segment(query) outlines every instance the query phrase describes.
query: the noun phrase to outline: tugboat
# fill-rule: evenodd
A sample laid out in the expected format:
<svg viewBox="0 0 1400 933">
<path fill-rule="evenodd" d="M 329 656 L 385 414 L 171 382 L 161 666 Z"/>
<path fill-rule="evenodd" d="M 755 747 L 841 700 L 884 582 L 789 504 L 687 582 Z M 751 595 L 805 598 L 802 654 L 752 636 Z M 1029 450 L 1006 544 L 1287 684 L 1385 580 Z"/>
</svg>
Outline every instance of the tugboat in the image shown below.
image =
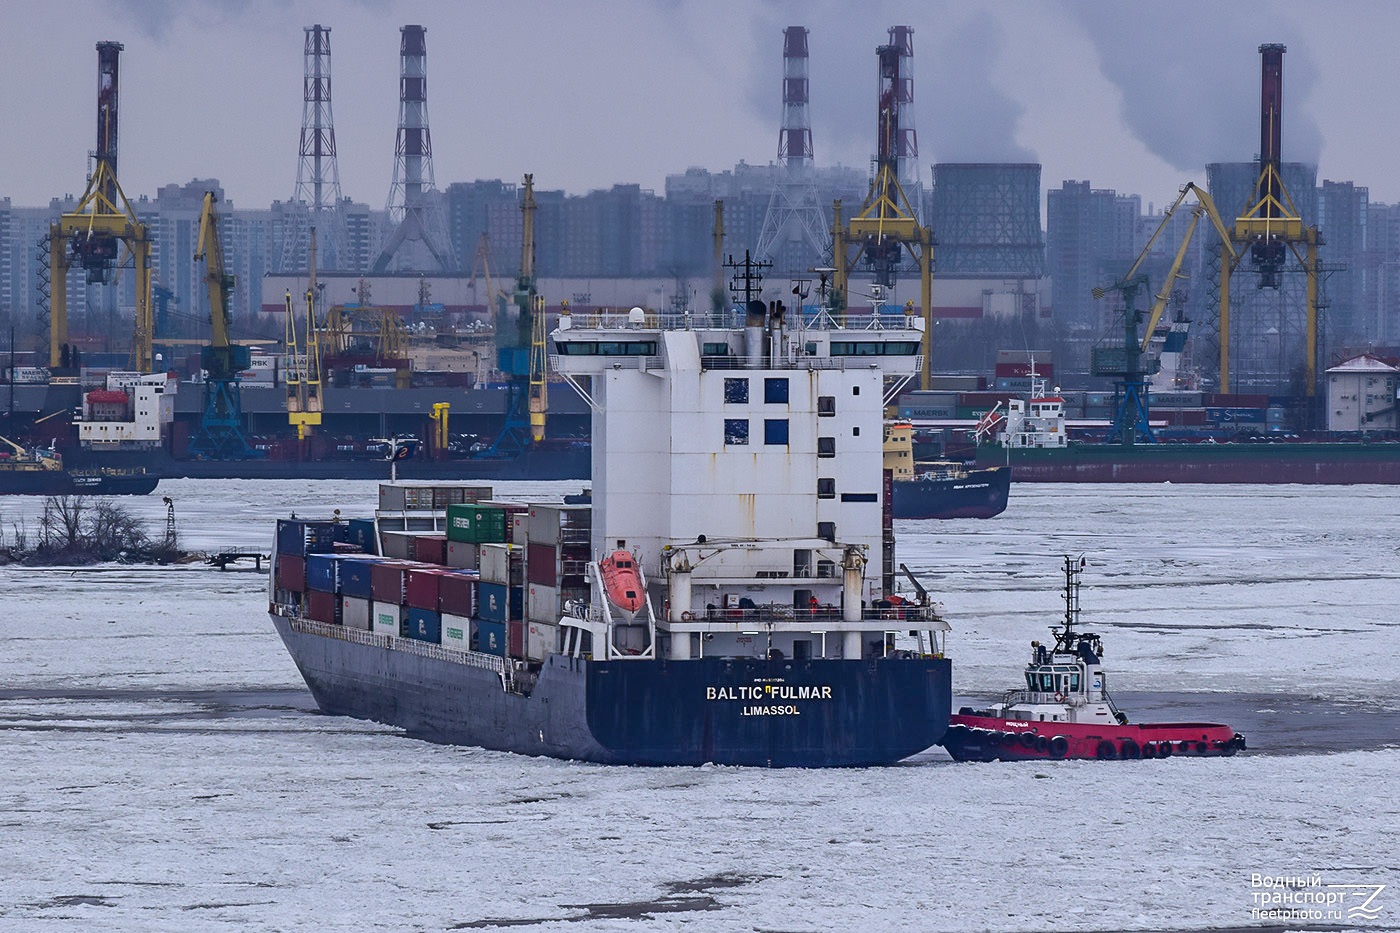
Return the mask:
<svg viewBox="0 0 1400 933">
<path fill-rule="evenodd" d="M 1210 723 L 1134 723 L 1112 702 L 1101 662 L 1103 647 L 1099 635 L 1078 631 L 1080 574 L 1085 566 L 1084 558 L 1065 557 L 1065 614 L 1062 626 L 1051 628 L 1055 638 L 1053 649 L 1033 640 L 1031 658 L 1025 670 L 1025 689 L 1007 691 L 1001 702 L 983 710 L 964 707 L 950 718 L 950 728 L 941 743 L 956 761 L 972 761 L 1058 759 L 1118 759 L 1163 758 L 1175 755 L 1228 756 L 1246 747 L 1245 737 L 1226 725 Z"/>
</svg>

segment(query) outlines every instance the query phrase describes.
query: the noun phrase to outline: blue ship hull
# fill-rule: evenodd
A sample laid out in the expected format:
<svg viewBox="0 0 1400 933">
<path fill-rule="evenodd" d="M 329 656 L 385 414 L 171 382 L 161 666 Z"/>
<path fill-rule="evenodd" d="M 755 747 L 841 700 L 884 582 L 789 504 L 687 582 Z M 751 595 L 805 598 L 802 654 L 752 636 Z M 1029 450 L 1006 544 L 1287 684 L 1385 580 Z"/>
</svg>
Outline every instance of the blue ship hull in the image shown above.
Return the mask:
<svg viewBox="0 0 1400 933">
<path fill-rule="evenodd" d="M 499 671 L 463 663 L 450 652 L 357 632 L 355 640 L 327 636 L 274 613 L 272 620 L 322 711 L 399 726 L 412 736 L 435 742 L 610 764 L 659 765 L 726 764 L 771 767 L 841 767 L 891 764 L 923 751 L 943 739 L 951 710 L 951 663 L 945 658 L 895 656 L 864 661 L 710 658 L 686 661 L 598 661 L 554 655 L 547 659 L 528 695 L 508 690 Z"/>
<path fill-rule="evenodd" d="M 989 518 L 1002 513 L 1007 506 L 1012 470 L 1004 465 L 966 470 L 962 475 L 896 481 L 893 485 L 893 514 L 896 519 Z"/>
</svg>

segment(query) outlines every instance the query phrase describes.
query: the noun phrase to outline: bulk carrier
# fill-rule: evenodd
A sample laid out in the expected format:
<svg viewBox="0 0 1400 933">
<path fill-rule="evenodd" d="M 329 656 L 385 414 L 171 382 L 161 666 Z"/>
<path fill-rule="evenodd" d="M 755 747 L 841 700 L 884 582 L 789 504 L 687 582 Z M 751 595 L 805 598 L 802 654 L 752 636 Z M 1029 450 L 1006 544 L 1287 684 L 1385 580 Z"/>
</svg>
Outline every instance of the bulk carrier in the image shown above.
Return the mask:
<svg viewBox="0 0 1400 933">
<path fill-rule="evenodd" d="M 940 643 L 948 627 L 924 593 L 909 601 L 896 594 L 891 482 L 882 467 L 882 413 L 893 393 L 920 370 L 920 333 L 904 315 L 875 318 L 864 328 L 789 326 L 783 305 L 754 302 L 721 318 L 659 317 L 637 309 L 614 315 L 565 316 L 552 336 L 551 366 L 580 393 L 592 411 L 592 506 L 492 502 L 487 487 L 385 485 L 374 520 L 280 522 L 269 615 L 322 710 L 380 722 L 433 741 L 595 762 L 656 765 L 861 766 L 892 763 L 932 747 L 948 729 L 952 670 Z"/>
</svg>

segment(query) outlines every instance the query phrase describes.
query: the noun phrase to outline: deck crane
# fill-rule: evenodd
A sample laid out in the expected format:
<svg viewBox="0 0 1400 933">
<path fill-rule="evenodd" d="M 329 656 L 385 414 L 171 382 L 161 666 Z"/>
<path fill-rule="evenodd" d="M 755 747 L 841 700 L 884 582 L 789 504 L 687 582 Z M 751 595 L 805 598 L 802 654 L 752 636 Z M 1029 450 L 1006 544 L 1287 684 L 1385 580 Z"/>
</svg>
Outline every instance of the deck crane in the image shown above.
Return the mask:
<svg viewBox="0 0 1400 933">
<path fill-rule="evenodd" d="M 1091 369 L 1092 375 L 1118 377 L 1115 387 L 1115 414 L 1108 441 L 1132 447 L 1140 437 L 1150 443 L 1156 442 L 1149 421 L 1149 393 L 1147 380 L 1155 371 L 1156 360 L 1144 362 L 1143 355 L 1170 299 L 1176 279 L 1182 277 L 1181 268 L 1190 243 L 1202 215 L 1209 217 L 1222 243 L 1222 265 L 1238 263 L 1239 259 L 1232 246 L 1228 230 L 1208 192 L 1188 182 L 1180 190 L 1178 197 L 1164 213 L 1162 220 L 1124 276 L 1110 285 L 1092 289 L 1093 298 L 1100 299 L 1110 292 L 1121 292 L 1124 302 L 1124 329 L 1122 347 L 1095 347 L 1092 354 Z M 1194 194 L 1197 200 L 1191 219 L 1160 290 L 1154 296 L 1145 330 L 1139 339 L 1138 326 L 1142 321 L 1142 312 L 1136 308 L 1136 299 L 1142 289 L 1150 288 L 1147 275 L 1138 271 L 1174 214 L 1189 194 Z"/>
<path fill-rule="evenodd" d="M 63 368 L 68 343 L 66 283 L 69 270 L 76 264 L 84 269 L 88 284 L 107 284 L 113 271 L 126 263 L 118 255 L 123 244 L 135 273 L 135 315 L 131 359 L 132 369 L 148 374 L 152 367 L 152 237 L 148 225 L 140 221 L 117 181 L 118 97 L 118 60 L 123 46 L 116 42 L 98 42 L 96 46 L 98 54 L 98 106 L 96 164 L 85 191 L 76 208 L 51 225 L 49 234 L 50 318 L 50 368 Z"/>
<path fill-rule="evenodd" d="M 217 197 L 211 190 L 204 195 L 194 261 L 204 263 L 209 302 L 212 334 L 210 344 L 201 348 L 201 366 L 204 372 L 202 416 L 198 430 L 191 442 L 190 452 L 201 459 L 220 460 L 247 459 L 258 455 L 244 436 L 239 374 L 251 366 L 251 353 L 248 347 L 232 343 L 229 338 L 230 322 L 230 299 L 236 278 L 226 271 L 222 246 L 218 228 Z"/>
</svg>

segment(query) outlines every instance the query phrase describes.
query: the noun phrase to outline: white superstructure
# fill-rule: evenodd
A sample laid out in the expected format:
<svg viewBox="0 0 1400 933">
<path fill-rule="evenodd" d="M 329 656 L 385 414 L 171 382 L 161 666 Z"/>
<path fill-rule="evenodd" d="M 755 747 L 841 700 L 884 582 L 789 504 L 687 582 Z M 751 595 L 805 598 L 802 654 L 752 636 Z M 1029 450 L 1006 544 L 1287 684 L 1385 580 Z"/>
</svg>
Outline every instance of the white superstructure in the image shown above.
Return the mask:
<svg viewBox="0 0 1400 933">
<path fill-rule="evenodd" d="M 174 375 L 166 373 L 144 374 L 132 372 L 114 372 L 107 375 L 106 388 L 84 393 L 82 420 L 78 422 L 79 438 L 82 446 L 100 449 L 139 449 L 160 447 L 174 419 L 174 404 L 179 382 Z"/>
<path fill-rule="evenodd" d="M 553 336 L 551 363 L 594 407 L 592 548 L 596 556 L 627 549 L 637 555 L 647 580 L 668 582 L 664 605 L 656 606 L 664 646 L 676 660 L 710 653 L 836 657 L 885 652 L 885 629 L 916 629 L 882 605 L 891 582 L 882 575 L 888 528 L 883 480 L 883 407 L 887 399 L 920 369 L 921 332 L 904 315 L 882 316 L 859 328 L 789 321 L 781 304 L 704 323 L 689 316 L 665 318 L 635 309 L 626 314 L 565 316 Z"/>
</svg>

